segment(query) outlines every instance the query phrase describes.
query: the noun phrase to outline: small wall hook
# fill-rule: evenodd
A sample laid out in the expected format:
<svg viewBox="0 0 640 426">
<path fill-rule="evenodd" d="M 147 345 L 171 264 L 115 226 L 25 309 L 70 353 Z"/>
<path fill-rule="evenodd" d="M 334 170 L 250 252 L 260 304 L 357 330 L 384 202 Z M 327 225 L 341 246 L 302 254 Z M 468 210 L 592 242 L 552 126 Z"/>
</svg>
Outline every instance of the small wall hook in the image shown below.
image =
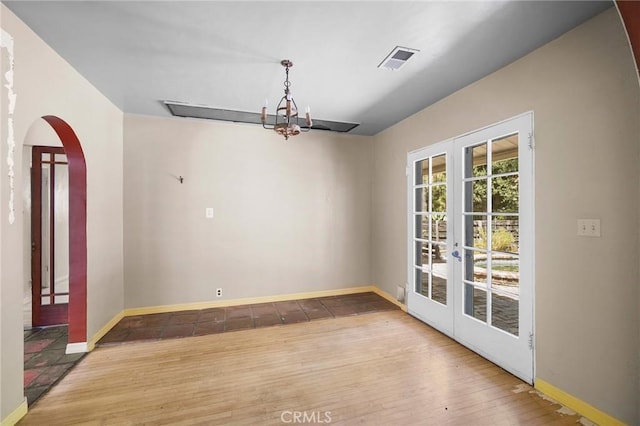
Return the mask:
<svg viewBox="0 0 640 426">
<path fill-rule="evenodd" d="M 178 179 L 181 184 L 183 183 L 184 179 L 184 177 L 182 176 L 178 176 Z"/>
</svg>

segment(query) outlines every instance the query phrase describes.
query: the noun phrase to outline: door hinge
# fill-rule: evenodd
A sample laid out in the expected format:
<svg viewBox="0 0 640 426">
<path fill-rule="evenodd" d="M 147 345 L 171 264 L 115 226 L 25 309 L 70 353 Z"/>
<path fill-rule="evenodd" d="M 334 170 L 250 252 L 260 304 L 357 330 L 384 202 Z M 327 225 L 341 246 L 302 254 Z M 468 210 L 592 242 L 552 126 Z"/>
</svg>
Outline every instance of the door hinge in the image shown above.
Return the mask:
<svg viewBox="0 0 640 426">
<path fill-rule="evenodd" d="M 534 348 L 534 336 L 533 332 L 530 332 L 529 334 L 529 338 L 528 345 L 530 350 L 533 350 Z"/>
<path fill-rule="evenodd" d="M 535 142 L 533 133 L 529 133 L 528 136 L 528 146 L 530 150 L 533 150 L 535 145 Z"/>
</svg>

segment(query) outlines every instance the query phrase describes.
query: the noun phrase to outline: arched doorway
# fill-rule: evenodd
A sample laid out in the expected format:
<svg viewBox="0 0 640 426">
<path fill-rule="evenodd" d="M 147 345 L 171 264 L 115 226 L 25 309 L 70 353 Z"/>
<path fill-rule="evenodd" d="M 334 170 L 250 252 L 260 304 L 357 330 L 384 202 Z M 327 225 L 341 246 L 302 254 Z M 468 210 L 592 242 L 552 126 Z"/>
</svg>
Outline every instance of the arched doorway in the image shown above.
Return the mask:
<svg viewBox="0 0 640 426">
<path fill-rule="evenodd" d="M 68 253 L 69 264 L 68 269 L 69 292 L 68 301 L 68 338 L 67 353 L 86 351 L 87 334 L 86 317 L 87 252 L 86 211 L 86 165 L 83 151 L 80 142 L 72 128 L 63 120 L 56 116 L 48 115 L 41 117 L 54 131 L 62 144 L 68 163 L 68 194 L 69 198 L 68 213 Z"/>
</svg>

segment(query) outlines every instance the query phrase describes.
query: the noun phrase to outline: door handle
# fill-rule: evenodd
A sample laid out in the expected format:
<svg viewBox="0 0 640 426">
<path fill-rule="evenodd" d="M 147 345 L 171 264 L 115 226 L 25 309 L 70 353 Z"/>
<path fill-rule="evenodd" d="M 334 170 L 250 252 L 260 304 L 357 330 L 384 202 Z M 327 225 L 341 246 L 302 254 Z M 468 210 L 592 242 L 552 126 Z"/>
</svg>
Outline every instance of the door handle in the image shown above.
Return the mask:
<svg viewBox="0 0 640 426">
<path fill-rule="evenodd" d="M 458 250 L 456 250 L 452 252 L 452 256 L 457 259 L 458 259 L 459 262 L 463 261 L 462 260 L 462 256 L 461 258 L 460 254 Z"/>
</svg>

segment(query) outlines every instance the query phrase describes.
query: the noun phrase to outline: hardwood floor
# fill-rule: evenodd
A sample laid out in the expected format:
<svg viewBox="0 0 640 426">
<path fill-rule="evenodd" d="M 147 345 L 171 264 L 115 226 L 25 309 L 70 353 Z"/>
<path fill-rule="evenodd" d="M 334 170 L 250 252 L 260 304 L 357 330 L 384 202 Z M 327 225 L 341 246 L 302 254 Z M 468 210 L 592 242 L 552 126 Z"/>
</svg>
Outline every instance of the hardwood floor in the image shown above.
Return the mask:
<svg viewBox="0 0 640 426">
<path fill-rule="evenodd" d="M 53 389 L 33 406 L 20 425 L 124 424 L 205 424 L 244 425 L 312 423 L 387 425 L 451 425 L 576 424 L 580 416 L 559 414 L 560 406 L 539 396 L 531 387 L 443 335 L 400 311 L 389 311 L 335 319 L 179 339 L 98 348 L 87 356 Z"/>
</svg>

